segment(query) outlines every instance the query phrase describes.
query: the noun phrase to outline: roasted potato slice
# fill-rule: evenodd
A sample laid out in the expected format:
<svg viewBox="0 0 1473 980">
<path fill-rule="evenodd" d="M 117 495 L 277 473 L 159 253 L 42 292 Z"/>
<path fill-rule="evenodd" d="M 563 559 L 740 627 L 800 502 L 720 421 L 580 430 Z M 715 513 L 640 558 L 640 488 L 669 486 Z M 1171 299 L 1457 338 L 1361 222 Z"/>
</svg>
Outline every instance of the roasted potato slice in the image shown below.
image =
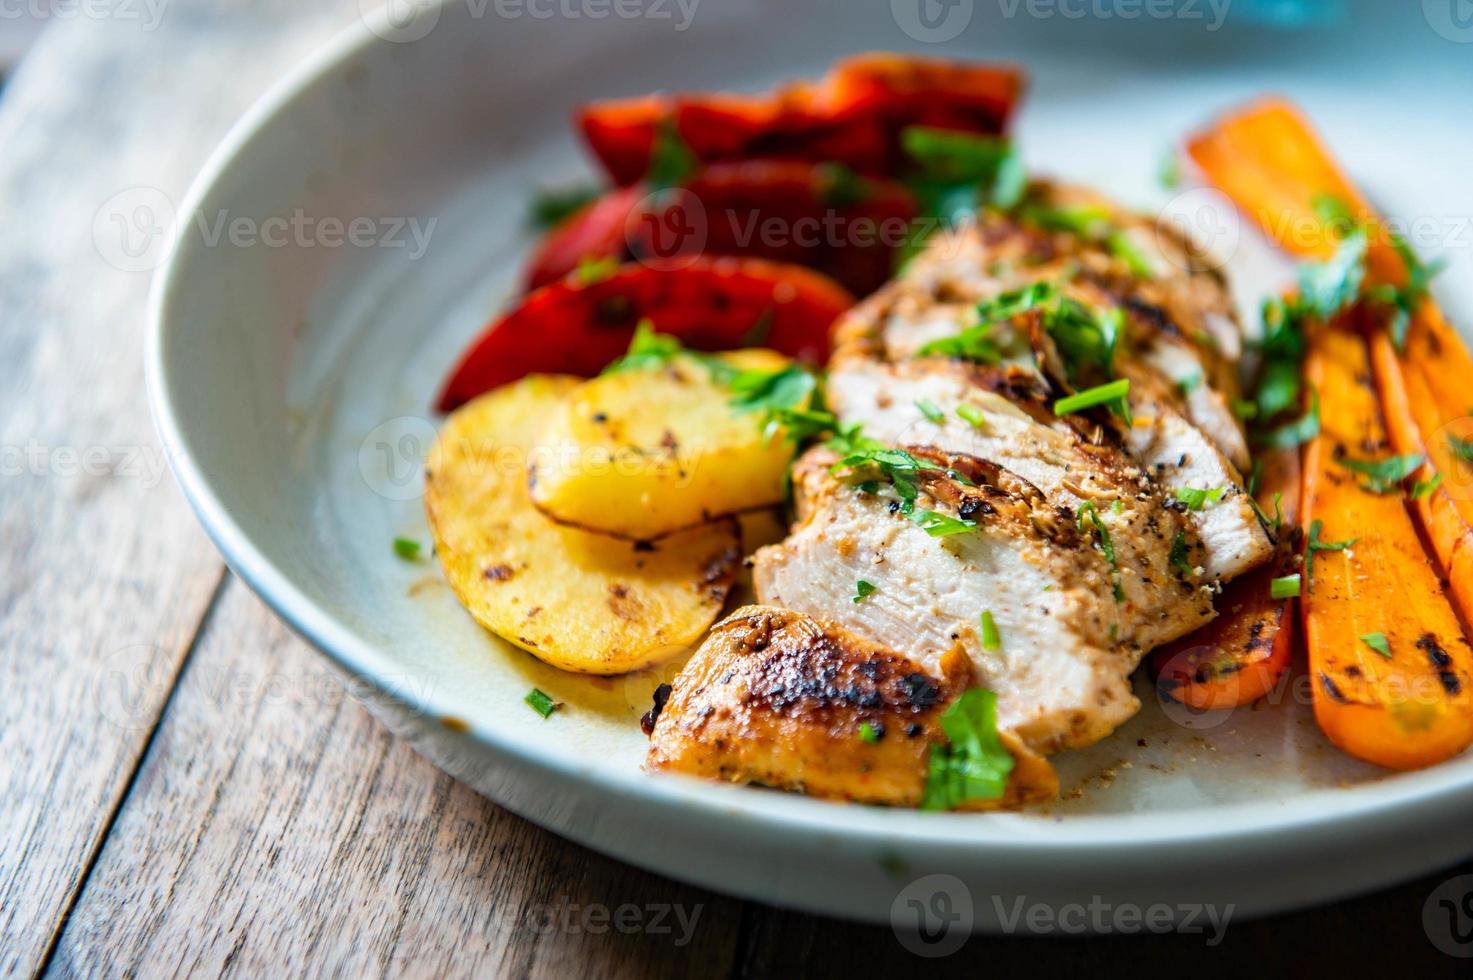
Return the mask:
<svg viewBox="0 0 1473 980">
<path fill-rule="evenodd" d="M 698 359 L 680 355 L 660 368 L 607 373 L 578 387 L 550 412 L 532 461 L 531 494 L 533 505 L 560 523 L 635 540 L 649 540 L 726 515 L 780 504 L 784 498 L 783 475 L 792 456 L 792 444 L 781 438 L 765 438 L 761 413 L 734 411 L 731 391 Z M 789 363 L 780 355 L 763 349 L 720 354 L 721 360 L 740 370 L 774 370 Z"/>
<path fill-rule="evenodd" d="M 729 518 L 668 537 L 653 545 L 642 545 L 555 524 L 532 506 L 527 489 L 527 458 L 537 427 L 581 382 L 574 377 L 533 375 L 474 400 L 448 418 L 427 461 L 426 507 L 440 559 L 451 587 L 478 623 L 554 666 L 582 673 L 615 674 L 643 668 L 685 650 L 715 620 L 734 581 L 740 559 L 740 536 L 736 520 Z"/>
</svg>

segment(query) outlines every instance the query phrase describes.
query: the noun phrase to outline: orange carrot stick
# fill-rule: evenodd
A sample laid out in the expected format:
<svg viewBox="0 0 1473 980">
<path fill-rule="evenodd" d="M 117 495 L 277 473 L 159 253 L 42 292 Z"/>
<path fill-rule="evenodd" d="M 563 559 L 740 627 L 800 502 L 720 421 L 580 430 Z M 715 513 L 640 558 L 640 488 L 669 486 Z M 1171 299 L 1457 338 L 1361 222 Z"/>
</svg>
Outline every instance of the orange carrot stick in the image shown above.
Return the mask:
<svg viewBox="0 0 1473 980">
<path fill-rule="evenodd" d="M 1410 503 L 1449 584 L 1451 596 L 1465 623 L 1473 624 L 1473 464 L 1451 439 L 1473 440 L 1473 357 L 1430 299 L 1423 300 L 1412 319 L 1404 351 L 1398 352 L 1384 329 L 1371 332 L 1371 361 L 1394 454 L 1424 453 L 1428 461 L 1415 476 L 1425 490 Z M 1343 174 L 1302 115 L 1288 102 L 1270 98 L 1231 115 L 1188 141 L 1188 152 L 1207 177 L 1286 250 L 1303 257 L 1323 257 L 1334 251 L 1335 239 L 1316 212 L 1316 200 L 1328 196 L 1343 202 L 1353 215 L 1371 226 L 1366 259 L 1369 283 L 1403 284 L 1407 276 L 1405 265 L 1370 206 Z"/>
<path fill-rule="evenodd" d="M 1354 757 L 1394 769 L 1413 769 L 1444 761 L 1473 744 L 1473 654 L 1405 507 L 1395 495 L 1370 491 L 1339 461 L 1386 442 L 1375 392 L 1368 385 L 1369 361 L 1364 341 L 1352 332 L 1327 328 L 1313 331 L 1305 366 L 1306 380 L 1319 394 L 1323 431 L 1306 446 L 1304 461 L 1304 517 L 1312 529 L 1319 525 L 1323 541 L 1354 540 L 1349 549 L 1311 551 L 1303 575 L 1302 607 L 1317 722 L 1332 742 Z"/>
</svg>

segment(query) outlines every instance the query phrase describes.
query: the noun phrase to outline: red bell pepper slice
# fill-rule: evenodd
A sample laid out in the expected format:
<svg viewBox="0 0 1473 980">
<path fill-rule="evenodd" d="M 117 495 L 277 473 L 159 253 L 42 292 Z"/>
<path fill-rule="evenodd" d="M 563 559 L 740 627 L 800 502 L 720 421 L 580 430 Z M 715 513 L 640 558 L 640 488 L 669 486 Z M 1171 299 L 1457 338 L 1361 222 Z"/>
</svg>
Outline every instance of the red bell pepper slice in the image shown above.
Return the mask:
<svg viewBox="0 0 1473 980">
<path fill-rule="evenodd" d="M 588 282 L 576 274 L 527 294 L 513 309 L 492 321 L 460 359 L 435 403 L 440 411 L 450 411 L 482 393 L 531 373 L 564 373 L 590 377 L 626 351 L 638 321 L 648 318 L 658 332 L 674 335 L 690 348 L 710 351 L 762 345 L 806 361 L 821 362 L 828 358 L 831 323 L 853 303 L 853 296 L 824 276 L 799 267 L 751 259 L 698 257 L 680 268 L 625 264 L 608 276 Z"/>
<path fill-rule="evenodd" d="M 549 284 L 576 270 L 582 262 L 597 259 L 666 261 L 695 254 L 745 256 L 803 265 L 824 273 L 859 296 L 876 290 L 891 276 L 895 250 L 915 231 L 911 223 L 917 208 L 911 193 L 890 180 L 849 177 L 835 167 L 794 161 L 743 161 L 718 163 L 701 169 L 679 189 L 648 193 L 644 184 L 613 190 L 555 227 L 534 254 L 527 275 L 529 290 Z"/>
<path fill-rule="evenodd" d="M 989 134 L 1002 133 L 1023 89 L 1024 74 L 1013 66 L 960 63 L 911 56 L 873 54 L 840 61 L 819 83 L 796 82 L 759 95 L 689 94 L 604 101 L 583 108 L 577 121 L 591 149 L 617 184 L 629 185 L 646 176 L 658 126 L 668 119 L 697 159 L 703 162 L 737 159 L 782 159 L 842 163 L 868 176 L 895 176 L 907 168 L 898 133 L 907 126 L 919 125 Z"/>
</svg>

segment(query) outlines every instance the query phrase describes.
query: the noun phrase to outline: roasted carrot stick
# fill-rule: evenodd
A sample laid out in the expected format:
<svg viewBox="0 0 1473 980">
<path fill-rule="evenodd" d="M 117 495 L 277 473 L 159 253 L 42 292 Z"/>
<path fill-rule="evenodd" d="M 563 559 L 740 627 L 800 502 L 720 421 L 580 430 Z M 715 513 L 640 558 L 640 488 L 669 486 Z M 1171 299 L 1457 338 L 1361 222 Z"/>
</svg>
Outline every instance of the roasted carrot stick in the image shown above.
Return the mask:
<svg viewBox="0 0 1473 980">
<path fill-rule="evenodd" d="M 1292 572 L 1300 490 L 1299 452 L 1297 448 L 1273 450 L 1261 457 L 1264 464 L 1256 499 L 1265 516 L 1278 518 L 1279 549 L 1277 559 L 1230 583 L 1216 603 L 1220 616 L 1199 630 L 1152 652 L 1151 666 L 1161 692 L 1179 702 L 1203 710 L 1225 709 L 1252 703 L 1272 691 L 1290 665 L 1293 629 L 1292 599 L 1272 597 L 1272 579 Z"/>
<path fill-rule="evenodd" d="M 1370 332 L 1371 361 L 1394 454 L 1424 453 L 1428 461 L 1415 476 L 1422 491 L 1411 499 L 1412 509 L 1436 556 L 1454 602 L 1466 624 L 1473 624 L 1473 465 L 1466 440 L 1473 439 L 1472 399 L 1473 358 L 1431 299 L 1423 299 L 1411 321 L 1404 351 L 1397 351 L 1385 329 Z M 1188 152 L 1207 177 L 1285 249 L 1303 257 L 1324 257 L 1335 249 L 1335 239 L 1316 212 L 1316 202 L 1324 196 L 1341 200 L 1353 215 L 1371 226 L 1367 254 L 1368 282 L 1401 285 L 1407 278 L 1405 264 L 1365 199 L 1346 178 L 1301 114 L 1289 103 L 1271 98 L 1233 114 L 1188 141 Z"/>
<path fill-rule="evenodd" d="M 1312 531 L 1301 596 L 1316 719 L 1330 740 L 1352 756 L 1389 768 L 1413 769 L 1444 761 L 1473 744 L 1473 654 L 1408 513 L 1397 496 L 1370 490 L 1339 462 L 1387 442 L 1375 393 L 1368 384 L 1369 360 L 1363 339 L 1347 330 L 1324 328 L 1313 331 L 1305 365 L 1306 379 L 1320 398 L 1322 431 L 1304 450 L 1304 516 Z M 1314 550 L 1316 527 L 1321 541 L 1354 541 L 1344 550 Z"/>
</svg>

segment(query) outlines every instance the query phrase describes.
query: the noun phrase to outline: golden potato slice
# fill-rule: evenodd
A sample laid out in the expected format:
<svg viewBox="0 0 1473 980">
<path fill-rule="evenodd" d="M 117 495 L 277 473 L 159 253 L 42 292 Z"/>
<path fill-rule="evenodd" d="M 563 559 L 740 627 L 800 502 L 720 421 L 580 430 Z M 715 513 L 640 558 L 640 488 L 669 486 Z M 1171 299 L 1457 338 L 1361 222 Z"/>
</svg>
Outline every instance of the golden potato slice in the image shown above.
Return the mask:
<svg viewBox="0 0 1473 980">
<path fill-rule="evenodd" d="M 527 454 L 539 424 L 580 384 L 579 378 L 532 376 L 471 401 L 448 418 L 427 461 L 426 509 L 448 582 L 474 618 L 485 627 L 560 669 L 609 675 L 643 668 L 684 650 L 715 620 L 732 585 L 741 556 L 738 523 L 730 518 L 644 545 L 557 525 L 532 506 L 527 489 Z"/>
<path fill-rule="evenodd" d="M 764 438 L 762 413 L 734 411 L 730 389 L 714 380 L 700 361 L 683 356 L 658 369 L 612 373 L 587 381 L 553 411 L 540 435 L 532 463 L 532 499 L 535 506 L 560 523 L 637 540 L 650 540 L 721 516 L 779 504 L 784 499 L 784 472 L 792 456 L 792 445 L 781 438 Z M 772 351 L 752 350 L 722 354 L 722 359 L 740 370 L 775 370 L 788 364 L 786 359 Z"/>
</svg>

